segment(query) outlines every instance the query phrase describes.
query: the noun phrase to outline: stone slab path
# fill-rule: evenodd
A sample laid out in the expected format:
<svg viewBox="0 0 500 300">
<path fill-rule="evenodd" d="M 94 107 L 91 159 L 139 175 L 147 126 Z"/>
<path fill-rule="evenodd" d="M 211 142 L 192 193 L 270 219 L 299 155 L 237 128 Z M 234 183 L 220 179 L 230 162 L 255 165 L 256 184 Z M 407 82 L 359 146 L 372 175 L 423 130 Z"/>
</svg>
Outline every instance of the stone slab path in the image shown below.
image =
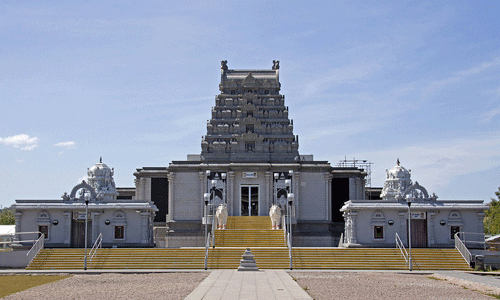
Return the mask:
<svg viewBox="0 0 500 300">
<path fill-rule="evenodd" d="M 268 300 L 277 299 L 313 299 L 283 270 L 267 270 L 243 272 L 235 270 L 214 270 L 185 300 L 189 300 L 236 299 L 264 299 Z"/>
</svg>

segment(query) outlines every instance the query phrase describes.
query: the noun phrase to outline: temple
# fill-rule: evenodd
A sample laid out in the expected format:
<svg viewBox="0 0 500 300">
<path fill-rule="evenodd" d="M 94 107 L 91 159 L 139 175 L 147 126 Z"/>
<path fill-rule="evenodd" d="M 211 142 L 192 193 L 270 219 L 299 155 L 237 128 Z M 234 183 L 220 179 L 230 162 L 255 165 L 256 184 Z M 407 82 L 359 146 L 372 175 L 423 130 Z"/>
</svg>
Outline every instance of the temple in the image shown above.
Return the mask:
<svg viewBox="0 0 500 300">
<path fill-rule="evenodd" d="M 216 96 L 201 144 L 200 154 L 188 154 L 186 160 L 171 162 L 168 166 L 142 167 L 135 172 L 135 186 L 131 188 L 116 188 L 113 179 L 114 171 L 100 161 L 88 170 L 88 180 L 77 184 L 70 193 L 57 200 L 16 200 L 16 231 L 39 231 L 45 234 L 47 247 L 81 247 L 83 243 L 84 219 L 88 221 L 89 241 L 94 241 L 101 232 L 104 247 L 205 247 L 205 228 L 215 224 L 213 217 L 217 208 L 224 203 L 229 217 L 269 216 L 270 208 L 279 208 L 292 224 L 293 247 L 394 247 L 396 233 L 406 245 L 410 238 L 417 247 L 453 247 L 454 233 L 462 231 L 483 232 L 482 222 L 486 205 L 481 201 L 438 200 L 435 194 L 429 195 L 425 188 L 411 179 L 411 172 L 400 165 L 399 160 L 394 168 L 388 171 L 384 187 L 379 189 L 366 186 L 370 171 L 364 165 L 344 164 L 333 166 L 327 161 L 315 160 L 312 154 L 299 154 L 299 137 L 293 133 L 294 125 L 289 115 L 279 79 L 280 63 L 275 60 L 269 70 L 230 70 L 226 61 L 221 61 L 219 92 Z"/>
</svg>

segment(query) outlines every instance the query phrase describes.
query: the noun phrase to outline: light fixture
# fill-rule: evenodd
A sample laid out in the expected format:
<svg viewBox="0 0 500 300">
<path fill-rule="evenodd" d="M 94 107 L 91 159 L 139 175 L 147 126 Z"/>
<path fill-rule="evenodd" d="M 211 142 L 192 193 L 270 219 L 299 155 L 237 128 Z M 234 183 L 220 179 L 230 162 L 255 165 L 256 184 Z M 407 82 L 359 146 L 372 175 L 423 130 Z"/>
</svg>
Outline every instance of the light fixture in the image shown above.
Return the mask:
<svg viewBox="0 0 500 300">
<path fill-rule="evenodd" d="M 394 221 L 393 220 L 389 220 L 388 223 L 391 227 L 394 223 Z"/>
<path fill-rule="evenodd" d="M 442 226 L 446 225 L 446 221 L 445 220 L 441 220 L 440 223 L 441 227 Z"/>
<path fill-rule="evenodd" d="M 105 225 L 110 225 L 110 223 L 111 223 L 109 219 L 107 219 L 104 221 Z"/>
<path fill-rule="evenodd" d="M 52 224 L 55 226 L 57 226 L 59 222 L 57 221 L 59 220 L 53 220 Z"/>
</svg>

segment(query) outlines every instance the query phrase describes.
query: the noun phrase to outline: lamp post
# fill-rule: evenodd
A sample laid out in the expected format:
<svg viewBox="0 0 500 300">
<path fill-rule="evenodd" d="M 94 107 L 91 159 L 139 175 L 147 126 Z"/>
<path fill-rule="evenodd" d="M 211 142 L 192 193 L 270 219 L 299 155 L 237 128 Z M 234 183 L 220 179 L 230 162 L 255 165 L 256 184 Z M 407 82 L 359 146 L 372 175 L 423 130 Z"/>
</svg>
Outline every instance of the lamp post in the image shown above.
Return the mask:
<svg viewBox="0 0 500 300">
<path fill-rule="evenodd" d="M 290 270 L 292 270 L 292 206 L 294 198 L 294 194 L 293 193 L 289 193 L 287 194 L 289 209 L 289 250 L 290 266 Z"/>
<path fill-rule="evenodd" d="M 408 195 L 407 194 L 406 199 L 408 206 L 408 236 L 409 254 L 409 270 L 412 271 L 412 257 L 411 238 L 411 206 L 412 200 L 413 200 L 411 195 Z"/>
<path fill-rule="evenodd" d="M 210 194 L 208 193 L 204 193 L 204 200 L 205 208 L 204 212 L 205 234 L 205 251 L 209 250 L 208 249 L 207 242 L 207 231 L 208 233 L 207 226 L 207 216 L 208 218 L 207 209 L 210 198 Z M 207 270 L 207 256 L 205 256 L 205 270 Z"/>
<path fill-rule="evenodd" d="M 215 191 L 217 184 L 217 180 L 213 179 L 215 180 L 211 180 L 211 186 L 212 186 L 210 194 L 211 194 L 212 202 L 212 245 L 214 249 L 215 247 L 215 229 L 216 225 L 215 216 L 216 211 L 215 204 Z"/>
<path fill-rule="evenodd" d="M 88 231 L 87 227 L 88 223 L 88 209 L 89 199 L 90 195 L 86 193 L 85 194 L 85 190 L 83 190 L 85 201 L 86 208 L 85 215 L 85 242 L 84 240 L 85 248 L 84 266 L 84 270 L 87 270 L 87 237 Z"/>
</svg>

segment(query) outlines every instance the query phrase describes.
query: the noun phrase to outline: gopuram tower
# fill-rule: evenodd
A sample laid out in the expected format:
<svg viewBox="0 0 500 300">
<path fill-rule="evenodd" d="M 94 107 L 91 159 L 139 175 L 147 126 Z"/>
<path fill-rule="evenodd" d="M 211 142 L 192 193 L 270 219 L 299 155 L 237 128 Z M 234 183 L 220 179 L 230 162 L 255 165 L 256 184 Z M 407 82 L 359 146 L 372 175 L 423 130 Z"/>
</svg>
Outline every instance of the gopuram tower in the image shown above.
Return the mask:
<svg viewBox="0 0 500 300">
<path fill-rule="evenodd" d="M 207 123 L 207 134 L 202 139 L 201 161 L 211 162 L 289 162 L 299 159 L 298 146 L 298 136 L 293 136 L 293 121 L 289 119 L 289 112 L 284 103 L 284 96 L 280 94 L 279 69 L 279 61 L 273 61 L 273 66 L 271 70 L 229 70 L 226 61 L 221 61 L 221 81 L 219 86 L 220 94 L 216 96 L 215 105 L 212 109 L 212 117 Z"/>
</svg>

